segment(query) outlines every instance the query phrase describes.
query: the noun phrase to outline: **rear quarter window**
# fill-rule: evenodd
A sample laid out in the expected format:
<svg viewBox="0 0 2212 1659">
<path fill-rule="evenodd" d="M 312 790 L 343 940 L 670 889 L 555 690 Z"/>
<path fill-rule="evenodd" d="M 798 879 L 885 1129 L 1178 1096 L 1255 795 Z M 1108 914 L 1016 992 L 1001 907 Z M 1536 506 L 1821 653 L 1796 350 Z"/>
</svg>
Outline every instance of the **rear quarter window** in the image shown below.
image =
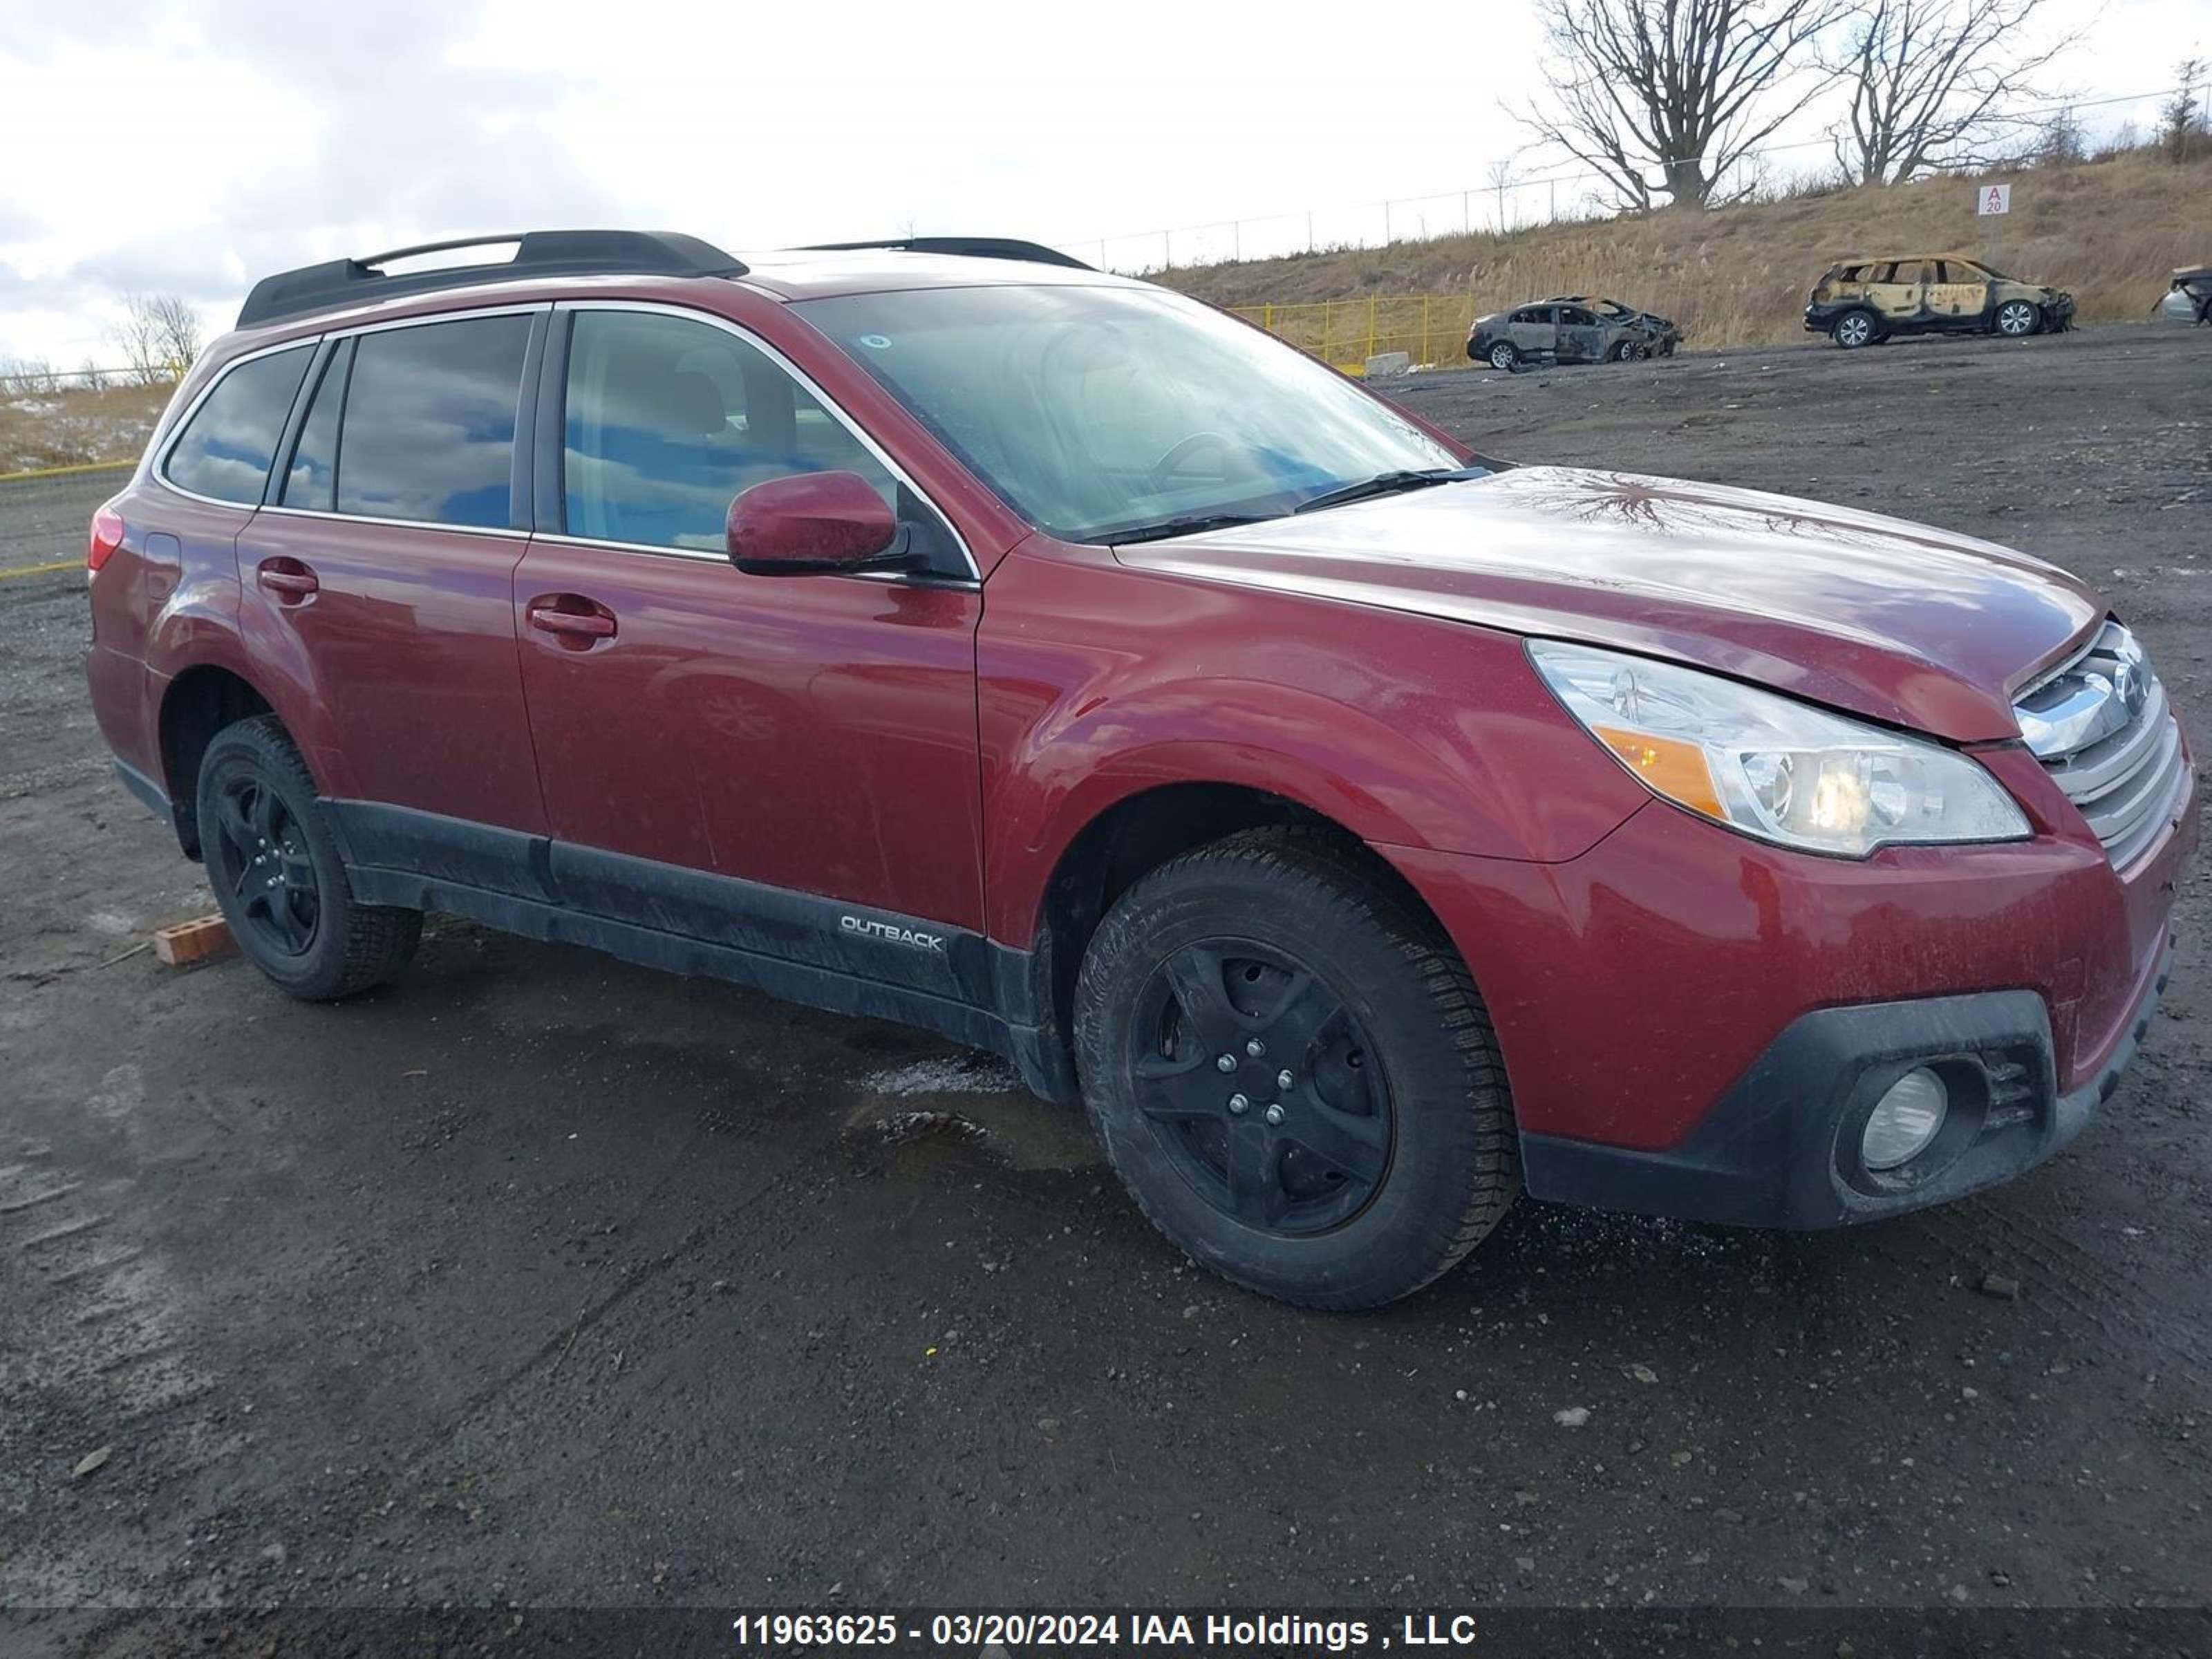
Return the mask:
<svg viewBox="0 0 2212 1659">
<path fill-rule="evenodd" d="M 227 372 L 190 416 L 168 454 L 162 475 L 182 489 L 224 501 L 256 506 L 260 503 L 276 446 L 314 348 L 310 343 L 242 362 Z"/>
</svg>

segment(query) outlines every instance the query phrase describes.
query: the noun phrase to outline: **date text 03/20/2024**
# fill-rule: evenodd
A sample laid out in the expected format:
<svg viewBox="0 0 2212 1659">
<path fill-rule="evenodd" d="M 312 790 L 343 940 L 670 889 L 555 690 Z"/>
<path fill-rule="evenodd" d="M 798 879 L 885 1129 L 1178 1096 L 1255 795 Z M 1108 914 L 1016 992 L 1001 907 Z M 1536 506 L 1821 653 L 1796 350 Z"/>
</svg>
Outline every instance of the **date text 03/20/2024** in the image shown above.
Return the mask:
<svg viewBox="0 0 2212 1659">
<path fill-rule="evenodd" d="M 911 1624 L 895 1614 L 783 1613 L 741 1614 L 732 1624 L 739 1646 L 832 1644 L 852 1647 L 896 1647 L 902 1642 L 962 1649 L 1019 1648 L 1044 1644 L 1062 1647 L 1149 1647 L 1164 1650 L 1301 1650 L 1339 1653 L 1363 1650 L 1465 1648 L 1477 1641 L 1478 1624 L 1473 1613 L 1407 1613 L 1387 1623 L 1365 1618 L 1282 1613 L 1056 1612 L 937 1613 Z"/>
</svg>

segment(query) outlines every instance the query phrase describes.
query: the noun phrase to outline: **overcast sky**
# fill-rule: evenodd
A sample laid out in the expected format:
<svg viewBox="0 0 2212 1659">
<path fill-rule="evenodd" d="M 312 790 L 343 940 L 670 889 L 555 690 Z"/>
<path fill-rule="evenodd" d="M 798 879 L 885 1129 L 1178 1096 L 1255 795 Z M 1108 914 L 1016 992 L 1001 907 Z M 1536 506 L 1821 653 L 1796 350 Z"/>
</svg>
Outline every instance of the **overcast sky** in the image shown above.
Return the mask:
<svg viewBox="0 0 2212 1659">
<path fill-rule="evenodd" d="M 1321 241 L 1375 238 L 1381 198 L 1428 198 L 1393 210 L 1396 230 L 1457 228 L 1460 192 L 1526 143 L 1499 100 L 1538 91 L 1539 29 L 1525 0 L 1371 7 L 1229 6 L 1134 0 L 1099 7 L 848 0 L 790 8 L 665 0 L 0 0 L 0 357 L 46 357 L 62 368 L 115 356 L 101 339 L 126 289 L 181 292 L 219 332 L 252 278 L 282 267 L 445 235 L 565 224 L 684 228 L 736 250 L 810 240 L 951 232 L 1036 236 L 1097 260 L 1102 238 L 1279 214 L 1241 233 L 1247 252 L 1304 243 L 1308 208 Z M 2212 49 L 2212 0 L 2047 0 L 2054 25 L 2091 31 L 2062 67 L 2068 94 L 2106 98 L 2162 88 L 2192 46 Z M 1109 241 L 1102 252 L 1118 268 L 1158 263 L 1158 236 Z M 1230 251 L 1227 229 L 1176 237 L 1177 261 Z M 1813 109 L 1780 138 L 1817 138 L 1824 118 Z"/>
</svg>

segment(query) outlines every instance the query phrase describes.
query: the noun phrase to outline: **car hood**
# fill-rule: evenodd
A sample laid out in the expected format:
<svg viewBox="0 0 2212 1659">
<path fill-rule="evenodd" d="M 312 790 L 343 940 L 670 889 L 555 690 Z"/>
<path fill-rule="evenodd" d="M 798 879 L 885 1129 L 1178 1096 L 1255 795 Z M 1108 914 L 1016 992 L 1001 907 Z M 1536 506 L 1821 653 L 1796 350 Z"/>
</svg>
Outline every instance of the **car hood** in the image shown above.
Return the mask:
<svg viewBox="0 0 2212 1659">
<path fill-rule="evenodd" d="M 2105 615 L 2095 594 L 2057 568 L 1994 544 L 1881 516 L 1764 493 L 1607 471 L 1533 466 L 1303 515 L 1116 549 L 1116 557 L 1133 568 L 1468 622 L 1522 634 L 1606 645 L 1705 667 L 1881 720 L 1963 742 L 2017 737 L 2013 696 Z"/>
</svg>

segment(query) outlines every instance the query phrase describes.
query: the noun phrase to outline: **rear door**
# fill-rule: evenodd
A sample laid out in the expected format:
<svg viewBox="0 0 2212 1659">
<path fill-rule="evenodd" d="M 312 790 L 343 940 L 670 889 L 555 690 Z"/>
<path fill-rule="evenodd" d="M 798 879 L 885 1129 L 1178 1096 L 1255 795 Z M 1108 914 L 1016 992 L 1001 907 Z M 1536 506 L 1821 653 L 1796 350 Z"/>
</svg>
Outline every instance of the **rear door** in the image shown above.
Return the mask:
<svg viewBox="0 0 2212 1659">
<path fill-rule="evenodd" d="M 379 327 L 333 339 L 318 361 L 316 384 L 264 507 L 239 540 L 245 635 L 255 655 L 288 659 L 318 703 L 325 733 L 309 760 L 325 791 L 349 802 L 338 812 L 359 862 L 417 868 L 472 884 L 514 890 L 522 835 L 544 832 L 544 816 L 523 699 L 512 605 L 512 576 L 526 547 L 515 439 L 526 362 L 545 310 L 522 307 Z"/>
<path fill-rule="evenodd" d="M 1524 356 L 1550 356 L 1557 351 L 1559 342 L 1555 307 L 1548 306 L 1527 307 L 1514 313 L 1509 332 L 1516 349 Z"/>
<path fill-rule="evenodd" d="M 645 925 L 726 933 L 730 944 L 815 951 L 841 924 L 764 892 L 685 883 L 684 868 L 973 929 L 981 927 L 974 636 L 983 603 L 972 562 L 948 523 L 782 356 L 747 331 L 707 315 L 608 301 L 562 307 L 542 378 L 540 531 L 516 575 L 514 596 L 529 711 L 563 893 L 589 908 Z M 890 501 L 934 573 L 907 578 L 744 575 L 726 561 L 722 529 L 732 497 L 766 478 L 829 469 L 859 472 Z M 766 946 L 755 927 L 769 912 L 779 917 Z"/>
<path fill-rule="evenodd" d="M 1922 319 L 1923 308 L 1923 262 L 1915 259 L 1891 262 L 1875 267 L 1866 291 L 1869 306 L 1881 317 L 1886 329 L 1891 331 L 1905 331 Z"/>
</svg>

